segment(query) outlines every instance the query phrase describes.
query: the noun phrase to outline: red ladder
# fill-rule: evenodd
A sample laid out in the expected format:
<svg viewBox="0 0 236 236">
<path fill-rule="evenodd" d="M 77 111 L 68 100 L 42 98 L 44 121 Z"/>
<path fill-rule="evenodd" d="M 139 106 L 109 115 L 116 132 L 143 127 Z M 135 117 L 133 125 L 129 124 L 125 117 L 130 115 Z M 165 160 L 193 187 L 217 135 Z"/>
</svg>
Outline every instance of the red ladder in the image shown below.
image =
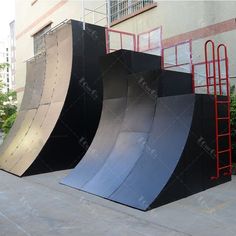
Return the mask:
<svg viewBox="0 0 236 236">
<path fill-rule="evenodd" d="M 230 112 L 230 96 L 228 62 L 227 48 L 224 44 L 220 44 L 217 48 L 217 60 L 215 57 L 215 45 L 212 40 L 208 40 L 205 44 L 205 57 L 206 73 L 206 77 L 207 93 L 210 94 L 210 87 L 213 86 L 214 96 L 215 121 L 215 127 L 216 149 L 216 175 L 211 177 L 212 180 L 215 180 L 219 178 L 222 171 L 224 175 L 232 175 L 232 155 L 231 151 L 232 147 L 231 140 Z M 213 75 L 210 75 L 210 62 L 208 59 L 208 45 L 211 45 L 212 55 L 213 71 Z M 227 117 L 219 117 L 219 106 L 223 105 L 227 105 Z M 220 151 L 219 143 L 220 139 L 227 136 L 227 147 Z M 219 127 L 219 123 L 223 121 L 227 123 L 227 129 L 224 133 L 220 133 Z M 227 165 L 221 165 L 220 160 L 223 154 L 227 154 Z M 222 77 L 221 64 L 223 60 L 225 63 L 225 78 Z M 222 87 L 224 84 L 226 87 L 226 100 L 221 96 L 217 95 L 223 95 L 223 91 Z M 217 84 L 216 77 L 216 63 L 218 66 L 218 75 L 219 79 Z M 221 48 L 225 49 L 224 50 L 224 59 L 221 58 Z M 211 82 L 213 78 L 213 85 Z"/>
</svg>

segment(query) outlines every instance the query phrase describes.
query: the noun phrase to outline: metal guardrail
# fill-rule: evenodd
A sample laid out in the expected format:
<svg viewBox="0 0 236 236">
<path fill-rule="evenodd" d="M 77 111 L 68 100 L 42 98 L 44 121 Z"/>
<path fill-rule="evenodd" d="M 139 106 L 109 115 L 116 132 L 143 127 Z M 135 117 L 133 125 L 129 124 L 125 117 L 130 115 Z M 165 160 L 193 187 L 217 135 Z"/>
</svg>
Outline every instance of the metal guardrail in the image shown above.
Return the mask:
<svg viewBox="0 0 236 236">
<path fill-rule="evenodd" d="M 134 0 L 129 0 L 121 1 L 123 0 L 118 0 L 116 1 L 110 1 L 110 21 L 111 23 L 124 17 L 128 15 L 138 11 L 143 8 L 149 5 L 151 5 L 155 3 L 155 1 L 151 0 L 138 0 L 140 1 Z"/>
</svg>

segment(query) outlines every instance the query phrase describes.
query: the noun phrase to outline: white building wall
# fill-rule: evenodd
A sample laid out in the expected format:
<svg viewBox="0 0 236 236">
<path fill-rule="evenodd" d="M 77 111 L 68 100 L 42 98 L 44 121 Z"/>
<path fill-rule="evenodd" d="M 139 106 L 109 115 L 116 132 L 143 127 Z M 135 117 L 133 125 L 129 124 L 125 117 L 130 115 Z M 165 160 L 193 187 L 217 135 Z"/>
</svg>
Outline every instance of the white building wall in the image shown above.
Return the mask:
<svg viewBox="0 0 236 236">
<path fill-rule="evenodd" d="M 112 27 L 114 29 L 130 32 L 137 34 L 157 27 L 162 26 L 163 38 L 163 45 L 165 46 L 171 43 L 175 44 L 182 37 L 193 38 L 193 61 L 198 62 L 203 60 L 203 50 L 204 42 L 208 39 L 213 39 L 216 43 L 221 42 L 227 44 L 229 50 L 230 72 L 232 79 L 232 83 L 236 81 L 236 46 L 235 42 L 236 34 L 236 24 L 235 17 L 236 1 L 157 1 L 157 7 L 151 9 L 136 16 L 126 20 Z M 66 19 L 74 19 L 79 20 L 83 17 L 82 1 L 68 0 L 59 0 L 47 1 L 43 0 L 29 1 L 16 0 L 16 45 L 17 49 L 16 54 L 16 88 L 18 92 L 18 97 L 20 101 L 23 94 L 25 84 L 26 68 L 25 61 L 33 56 L 33 40 L 32 35 L 48 23 L 52 22 L 52 27 Z M 84 8 L 92 9 L 104 4 L 106 0 L 89 1 L 85 0 Z M 226 26 L 224 32 L 224 26 L 223 21 L 232 20 L 230 27 Z M 93 15 L 89 14 L 85 19 L 92 24 L 93 21 Z M 220 24 L 214 30 L 209 26 Z"/>
</svg>

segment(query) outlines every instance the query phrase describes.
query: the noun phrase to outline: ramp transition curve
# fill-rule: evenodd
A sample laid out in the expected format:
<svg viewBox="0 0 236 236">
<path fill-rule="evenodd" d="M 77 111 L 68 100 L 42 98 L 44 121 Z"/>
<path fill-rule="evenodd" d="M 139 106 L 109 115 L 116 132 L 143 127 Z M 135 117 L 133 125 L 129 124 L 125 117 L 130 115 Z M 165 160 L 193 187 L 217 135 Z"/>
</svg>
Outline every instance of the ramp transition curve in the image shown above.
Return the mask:
<svg viewBox="0 0 236 236">
<path fill-rule="evenodd" d="M 86 24 L 86 31 L 82 31 L 82 22 L 79 22 L 71 20 L 50 32 L 44 36 L 45 42 L 45 52 L 31 60 L 27 62 L 27 74 L 26 85 L 23 99 L 16 122 L 7 137 L 0 151 L 0 168 L 19 176 L 59 170 L 74 167 L 82 157 L 86 150 L 81 144 L 81 139 L 86 138 L 88 145 L 89 145 L 96 131 L 100 116 L 101 111 L 102 89 L 102 83 L 100 79 L 99 57 L 105 55 L 105 32 L 104 28 L 88 24 Z"/>
<path fill-rule="evenodd" d="M 212 142 L 214 135 L 213 99 L 209 96 L 191 94 L 191 76 L 187 74 L 160 70 L 160 58 L 148 55 L 121 50 L 106 56 L 102 61 L 104 93 L 103 98 L 103 108 L 100 123 L 94 139 L 85 156 L 77 166 L 61 183 L 102 197 L 120 203 L 143 210 L 149 209 L 203 190 L 224 181 L 228 181 L 231 177 L 225 177 L 212 185 L 210 178 L 214 165 L 213 154 L 204 151 L 202 145 L 203 139 L 213 150 L 214 146 Z M 149 65 L 159 65 L 156 69 Z M 203 171 L 203 166 L 207 167 Z"/>
</svg>

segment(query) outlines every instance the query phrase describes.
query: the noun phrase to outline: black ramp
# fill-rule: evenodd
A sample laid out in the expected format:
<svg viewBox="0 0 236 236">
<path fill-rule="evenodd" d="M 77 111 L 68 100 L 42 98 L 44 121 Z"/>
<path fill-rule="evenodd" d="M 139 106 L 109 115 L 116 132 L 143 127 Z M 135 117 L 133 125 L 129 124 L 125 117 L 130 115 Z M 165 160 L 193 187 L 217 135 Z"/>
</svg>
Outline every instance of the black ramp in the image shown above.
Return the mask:
<svg viewBox="0 0 236 236">
<path fill-rule="evenodd" d="M 122 117 L 124 113 L 126 101 L 125 98 L 119 98 L 115 99 L 104 101 L 103 105 L 103 109 L 100 124 L 95 137 L 91 145 L 84 158 L 81 160 L 80 165 L 77 165 L 75 169 L 71 171 L 70 175 L 67 176 L 61 183 L 68 184 L 72 187 L 79 188 L 89 181 L 97 172 L 104 163 L 105 160 L 111 151 L 114 144 L 119 133 L 121 125 Z M 81 145 L 87 147 L 87 143 L 86 139 L 81 138 Z M 110 111 L 112 110 L 116 110 L 117 114 Z M 108 136 L 104 136 L 103 132 L 109 135 Z M 99 143 L 99 148 L 97 147 L 97 143 Z"/>
<path fill-rule="evenodd" d="M 128 92 L 126 109 L 121 129 L 113 148 L 102 167 L 92 179 L 85 185 L 81 189 L 88 192 L 92 192 L 103 197 L 108 197 L 117 189 L 127 176 L 141 155 L 150 130 L 154 115 L 155 107 L 155 100 L 141 88 L 138 82 L 142 79 L 144 81 L 148 84 L 152 84 L 148 80 L 155 80 L 156 78 L 151 76 L 150 72 L 145 74 L 135 74 L 128 77 Z"/>
<path fill-rule="evenodd" d="M 180 159 L 188 137 L 191 126 L 194 106 L 194 95 L 184 95 L 180 96 L 158 98 L 157 103 L 155 117 L 151 131 L 143 153 L 129 175 L 119 188 L 108 198 L 110 199 L 139 209 L 146 210 L 152 204 L 167 183 L 174 171 Z"/>
<path fill-rule="evenodd" d="M 141 210 L 147 210 L 190 195 L 216 185 L 230 180 L 230 176 L 224 177 L 213 183 L 210 178 L 214 171 L 215 160 L 199 143 L 199 139 L 203 138 L 214 151 L 215 146 L 214 142 L 214 100 L 208 95 L 196 95 L 192 94 L 191 74 L 165 71 L 160 71 L 158 61 L 154 64 L 155 57 L 143 54 L 120 50 L 103 58 L 102 62 L 104 94 L 103 99 L 103 109 L 99 127 L 94 139 L 83 159 L 77 166 L 61 183 Z M 225 116 L 224 112 L 220 111 L 220 117 Z M 153 64 L 158 66 L 153 68 Z"/>
<path fill-rule="evenodd" d="M 103 84 L 104 88 L 103 91 L 104 95 L 103 102 L 103 108 L 99 126 L 95 137 L 90 147 L 85 156 L 81 161 L 79 165 L 75 168 L 67 178 L 63 180 L 63 183 L 67 183 L 70 182 L 71 186 L 80 188 L 90 180 L 97 172 L 104 163 L 107 157 L 111 151 L 114 145 L 121 128 L 122 123 L 126 105 L 127 101 L 126 100 L 127 83 L 126 81 L 127 71 L 121 69 L 122 64 L 117 61 L 122 60 L 122 55 L 118 55 L 118 58 L 114 57 L 112 61 L 115 63 L 112 67 L 113 68 L 114 76 L 109 76 L 109 72 L 105 72 Z M 81 141 L 86 143 L 86 139 Z"/>
<path fill-rule="evenodd" d="M 119 185 L 142 152 L 142 145 L 139 145 L 140 140 L 145 139 L 150 128 L 150 120 L 153 120 L 155 102 L 143 90 L 139 81 L 146 81 L 146 85 L 152 84 L 152 81 L 156 81 L 157 72 L 132 75 L 133 68 L 136 72 L 144 70 L 144 66 L 140 68 L 136 65 L 134 59 L 138 58 L 140 54 L 128 51 L 123 50 L 109 55 L 103 61 L 103 78 L 104 94 L 103 109 L 99 127 L 95 137 L 88 151 L 80 163 L 62 182 L 72 187 L 83 189 L 85 191 L 95 188 L 99 193 L 95 193 L 104 196 L 110 195 Z M 145 57 L 149 69 L 150 65 L 153 65 L 154 69 L 160 67 L 160 58 L 147 55 Z M 111 177 L 113 171 L 119 171 L 123 170 L 116 179 Z M 129 158 L 125 158 L 124 151 L 129 153 Z M 136 113 L 136 122 L 133 122 L 133 117 Z M 112 173 L 106 169 L 112 170 Z"/>
</svg>

